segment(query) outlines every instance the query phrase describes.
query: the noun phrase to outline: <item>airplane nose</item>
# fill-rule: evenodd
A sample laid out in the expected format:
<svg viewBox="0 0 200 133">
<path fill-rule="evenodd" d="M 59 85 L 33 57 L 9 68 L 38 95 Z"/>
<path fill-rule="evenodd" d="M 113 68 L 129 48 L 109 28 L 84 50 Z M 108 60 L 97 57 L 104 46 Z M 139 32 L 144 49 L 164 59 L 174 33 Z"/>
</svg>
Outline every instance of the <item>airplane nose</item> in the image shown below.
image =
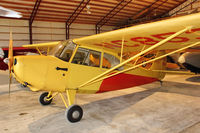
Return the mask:
<svg viewBox="0 0 200 133">
<path fill-rule="evenodd" d="M 27 56 L 15 56 L 14 58 L 13 67 L 14 71 L 13 71 L 16 78 L 21 84 L 27 84 L 29 88 L 33 91 L 43 90 L 48 91 L 49 89 L 54 90 L 61 90 L 61 88 L 64 92 L 67 85 L 66 81 L 66 77 L 68 76 L 64 76 L 68 73 L 68 65 L 64 62 L 60 60 L 55 57 L 49 56 L 34 55 L 31 55 Z"/>
<path fill-rule="evenodd" d="M 23 72 L 24 74 L 23 67 L 24 62 L 23 64 L 23 58 L 19 57 L 15 57 L 13 62 L 13 66 L 14 74 L 15 75 L 17 80 L 19 80 L 19 82 L 23 80 L 21 79 L 25 78 L 22 76 L 24 75 Z M 19 63 L 17 63 L 18 61 L 19 59 Z"/>
<path fill-rule="evenodd" d="M 16 77 L 17 80 L 22 84 L 27 83 L 33 88 L 30 88 L 34 91 L 39 88 L 43 88 L 44 86 L 44 78 L 46 74 L 47 67 L 47 61 L 45 61 L 42 57 L 38 58 L 37 56 L 16 56 L 14 59 L 13 65 L 14 73 Z M 35 90 L 32 89 L 34 88 Z M 36 85 L 38 86 L 35 86 Z"/>
</svg>

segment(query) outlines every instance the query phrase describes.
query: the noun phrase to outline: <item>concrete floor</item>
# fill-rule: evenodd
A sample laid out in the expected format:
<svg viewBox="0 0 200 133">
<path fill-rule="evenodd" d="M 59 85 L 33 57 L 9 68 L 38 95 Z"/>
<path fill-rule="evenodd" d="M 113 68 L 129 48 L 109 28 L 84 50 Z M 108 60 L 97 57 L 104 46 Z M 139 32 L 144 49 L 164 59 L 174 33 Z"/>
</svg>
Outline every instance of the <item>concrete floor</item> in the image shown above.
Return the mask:
<svg viewBox="0 0 200 133">
<path fill-rule="evenodd" d="M 32 92 L 27 89 L 29 88 L 23 88 L 15 82 L 12 86 L 10 97 L 8 94 L 8 87 L 7 72 L 0 72 L 0 133 L 79 133 L 156 133 L 200 133 L 200 76 L 178 75 L 167 75 L 163 82 L 163 86 L 161 88 L 159 81 L 151 84 L 133 88 L 117 91 L 100 94 L 84 95 L 77 95 L 77 99 L 76 102 L 82 106 L 84 111 L 83 119 L 77 123 L 71 123 L 67 122 L 64 116 L 65 108 L 59 96 L 55 98 L 52 105 L 48 106 L 41 106 L 38 101 L 38 98 L 42 92 Z"/>
</svg>

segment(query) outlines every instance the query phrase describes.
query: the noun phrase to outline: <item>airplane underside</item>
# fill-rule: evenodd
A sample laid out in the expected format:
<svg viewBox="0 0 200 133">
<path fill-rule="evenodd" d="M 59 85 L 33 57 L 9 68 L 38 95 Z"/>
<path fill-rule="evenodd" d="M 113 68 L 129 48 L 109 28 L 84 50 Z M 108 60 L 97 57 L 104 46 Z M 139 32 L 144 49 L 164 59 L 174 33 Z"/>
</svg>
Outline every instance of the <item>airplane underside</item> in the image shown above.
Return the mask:
<svg viewBox="0 0 200 133">
<path fill-rule="evenodd" d="M 151 83 L 158 80 L 158 79 L 155 78 L 142 76 L 129 74 L 123 73 L 117 75 L 106 79 L 102 82 L 98 92 L 96 93 L 100 93 L 108 91 L 112 91 L 117 90 L 124 89 L 132 87 L 146 84 Z"/>
</svg>

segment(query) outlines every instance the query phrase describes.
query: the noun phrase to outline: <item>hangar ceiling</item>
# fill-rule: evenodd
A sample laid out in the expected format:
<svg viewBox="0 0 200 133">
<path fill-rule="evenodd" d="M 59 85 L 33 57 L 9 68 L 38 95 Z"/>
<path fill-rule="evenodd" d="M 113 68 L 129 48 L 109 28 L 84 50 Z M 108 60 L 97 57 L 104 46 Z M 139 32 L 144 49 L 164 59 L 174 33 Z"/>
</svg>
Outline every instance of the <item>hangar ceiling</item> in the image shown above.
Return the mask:
<svg viewBox="0 0 200 133">
<path fill-rule="evenodd" d="M 43 21 L 64 22 L 69 24 L 73 23 L 90 24 L 94 24 L 99 27 L 106 25 L 115 26 L 123 23 L 129 20 L 134 20 L 145 17 L 154 18 L 158 18 L 162 16 L 181 4 L 187 0 L 52 0 L 0 0 L 0 6 L 14 10 L 22 13 L 23 17 L 19 19 L 29 20 L 32 24 L 33 20 Z"/>
</svg>

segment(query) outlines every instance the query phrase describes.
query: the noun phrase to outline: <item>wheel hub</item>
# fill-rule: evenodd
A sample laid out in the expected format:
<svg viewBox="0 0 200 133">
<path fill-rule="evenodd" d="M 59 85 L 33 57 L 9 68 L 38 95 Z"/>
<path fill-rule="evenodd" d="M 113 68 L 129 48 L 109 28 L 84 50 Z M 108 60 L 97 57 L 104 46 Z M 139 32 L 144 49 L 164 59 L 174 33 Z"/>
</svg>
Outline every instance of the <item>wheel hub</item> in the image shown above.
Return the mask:
<svg viewBox="0 0 200 133">
<path fill-rule="evenodd" d="M 77 119 L 80 115 L 81 114 L 77 111 L 75 111 L 72 113 L 72 117 L 75 119 Z"/>
</svg>

